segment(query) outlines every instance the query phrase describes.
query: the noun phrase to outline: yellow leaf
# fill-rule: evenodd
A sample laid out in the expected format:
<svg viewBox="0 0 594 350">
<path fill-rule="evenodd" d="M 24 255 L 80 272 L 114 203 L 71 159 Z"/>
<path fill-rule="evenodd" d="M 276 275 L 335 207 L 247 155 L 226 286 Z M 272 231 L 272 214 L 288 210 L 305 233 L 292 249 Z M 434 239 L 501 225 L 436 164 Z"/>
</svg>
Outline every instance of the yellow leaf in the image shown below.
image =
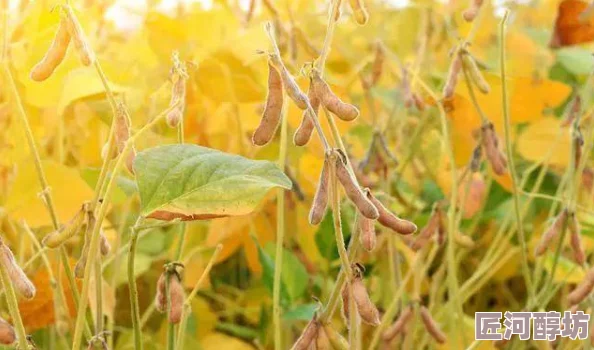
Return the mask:
<svg viewBox="0 0 594 350">
<path fill-rule="evenodd" d="M 552 117 L 548 117 L 533 123 L 527 127 L 518 139 L 517 150 L 522 157 L 533 162 L 539 162 L 548 159 L 549 163 L 554 166 L 565 167 L 569 164 L 570 148 L 571 148 L 570 129 L 561 127 L 561 120 Z"/>
<path fill-rule="evenodd" d="M 33 161 L 17 165 L 17 174 L 6 202 L 6 208 L 9 214 L 16 220 L 25 220 L 32 228 L 52 224 L 46 207 L 39 195 L 41 189 Z M 93 191 L 80 176 L 78 171 L 53 161 L 43 161 L 43 166 L 49 186 L 48 190 L 52 194 L 53 202 L 59 222 L 66 223 L 79 210 L 82 203 L 93 198 Z"/>
<path fill-rule="evenodd" d="M 81 67 L 70 72 L 63 81 L 62 92 L 57 107 L 58 111 L 58 115 L 62 115 L 65 109 L 73 102 L 82 99 L 100 98 L 103 99 L 105 95 L 105 88 L 95 70 L 94 67 Z M 110 86 L 114 93 L 119 93 L 125 91 L 125 88 L 111 83 Z"/>
<path fill-rule="evenodd" d="M 236 338 L 217 332 L 214 332 L 204 338 L 201 342 L 202 350 L 219 350 L 223 349 L 228 350 L 253 350 L 253 347 L 242 341 Z"/>
</svg>

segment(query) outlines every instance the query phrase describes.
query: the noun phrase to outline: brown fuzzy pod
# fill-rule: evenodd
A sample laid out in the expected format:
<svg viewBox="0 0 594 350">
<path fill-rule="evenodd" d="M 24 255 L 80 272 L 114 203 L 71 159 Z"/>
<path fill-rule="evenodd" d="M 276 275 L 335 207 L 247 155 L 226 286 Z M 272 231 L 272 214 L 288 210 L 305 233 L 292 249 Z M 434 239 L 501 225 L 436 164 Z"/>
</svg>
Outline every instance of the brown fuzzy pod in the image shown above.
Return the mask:
<svg viewBox="0 0 594 350">
<path fill-rule="evenodd" d="M 576 213 L 571 213 L 567 225 L 567 227 L 570 233 L 570 245 L 572 249 L 574 259 L 579 265 L 583 265 L 586 259 L 585 252 L 582 243 L 579 223 L 575 214 Z"/>
<path fill-rule="evenodd" d="M 329 193 L 329 166 L 330 166 L 328 157 L 326 157 L 324 161 L 315 195 L 312 204 L 309 215 L 309 223 L 313 225 L 318 225 L 323 219 L 326 213 L 328 201 Z"/>
<path fill-rule="evenodd" d="M 6 271 L 11 281 L 4 281 L 12 283 L 13 286 L 16 292 L 27 299 L 31 299 L 35 296 L 36 288 L 21 268 L 17 263 L 12 252 L 8 246 L 4 244 L 4 242 L 0 241 L 0 262 Z"/>
<path fill-rule="evenodd" d="M 366 8 L 363 0 L 349 0 L 349 2 L 351 9 L 352 9 L 355 20 L 359 25 L 364 25 L 368 22 L 369 16 L 369 14 Z"/>
<path fill-rule="evenodd" d="M 167 308 L 166 282 L 165 277 L 166 279 L 167 272 L 164 271 L 159 277 L 158 281 L 157 282 L 157 293 L 155 299 L 155 306 L 158 311 L 162 313 L 166 312 Z"/>
<path fill-rule="evenodd" d="M 329 110 L 332 113 L 342 120 L 347 121 L 351 121 L 357 118 L 360 112 L 355 106 L 344 102 L 334 94 L 329 85 L 323 80 L 318 71 L 314 70 L 312 73 L 312 83 L 317 94 L 323 106 Z"/>
<path fill-rule="evenodd" d="M 573 140 L 575 151 L 574 164 L 574 168 L 577 170 L 581 161 L 582 155 L 582 150 L 584 143 L 583 136 L 582 138 L 581 132 L 578 131 L 577 133 L 573 135 Z"/>
<path fill-rule="evenodd" d="M 439 231 L 445 231 L 445 228 L 443 224 L 442 212 L 439 206 L 435 206 L 432 214 L 427 223 L 420 233 L 416 238 L 411 244 L 411 249 L 417 251 L 424 247 L 435 234 L 440 235 Z"/>
<path fill-rule="evenodd" d="M 352 296 L 355 302 L 357 309 L 362 321 L 373 326 L 376 326 L 380 324 L 380 320 L 379 313 L 376 307 L 369 297 L 368 293 L 361 277 L 357 276 L 353 278 L 351 284 Z"/>
<path fill-rule="evenodd" d="M 432 317 L 429 311 L 425 306 L 420 306 L 420 313 L 421 319 L 425 327 L 428 332 L 438 343 L 442 344 L 446 342 L 447 338 L 446 336 Z"/>
<path fill-rule="evenodd" d="M 471 0 L 471 1 L 468 8 L 462 14 L 464 19 L 468 22 L 472 22 L 476 17 L 483 3 L 483 0 Z"/>
<path fill-rule="evenodd" d="M 183 120 L 183 115 L 185 107 L 186 85 L 186 80 L 183 74 L 176 72 L 174 72 L 172 76 L 173 82 L 172 86 L 172 90 L 170 102 L 170 107 L 178 103 L 178 105 L 168 113 L 166 117 L 166 121 L 169 126 L 173 128 L 177 127 L 179 123 Z"/>
<path fill-rule="evenodd" d="M 325 324 L 323 327 L 323 331 L 326 335 L 331 345 L 333 350 L 346 350 L 350 349 L 348 341 L 329 324 Z"/>
<path fill-rule="evenodd" d="M 278 55 L 274 54 L 270 56 L 270 61 L 280 73 L 281 77 L 282 84 L 287 94 L 301 110 L 306 110 L 308 105 L 308 100 L 307 96 L 303 93 L 296 82 L 294 78 L 289 72 L 286 67 L 283 63 Z"/>
<path fill-rule="evenodd" d="M 294 135 L 294 141 L 295 145 L 299 146 L 303 146 L 307 144 L 311 138 L 314 128 L 314 123 L 312 119 L 315 116 L 310 116 L 308 111 L 306 109 L 303 113 L 302 120 Z M 319 110 L 320 102 L 313 85 L 310 81 L 310 85 L 308 91 L 308 97 L 313 110 L 317 115 Z"/>
<path fill-rule="evenodd" d="M 309 347 L 312 348 L 316 350 L 333 350 L 333 347 L 329 340 L 327 335 L 322 326 L 320 326 L 318 330 L 315 341 L 316 342 Z"/>
<path fill-rule="evenodd" d="M 458 53 L 452 59 L 449 69 L 447 77 L 443 90 L 443 99 L 451 99 L 454 95 L 455 90 L 457 85 L 459 75 L 462 68 L 462 62 Z"/>
<path fill-rule="evenodd" d="M 502 175 L 506 173 L 507 167 L 507 160 L 505 156 L 499 148 L 499 142 L 492 123 L 488 123 L 481 126 L 482 138 L 482 144 L 485 151 L 486 156 L 493 170 L 497 175 Z"/>
<path fill-rule="evenodd" d="M 263 146 L 271 141 L 277 130 L 281 120 L 283 101 L 283 86 L 280 74 L 270 61 L 268 63 L 269 72 L 268 79 L 268 91 L 265 108 L 259 125 L 252 136 L 252 142 L 258 146 Z"/>
<path fill-rule="evenodd" d="M 407 220 L 402 219 L 398 217 L 391 212 L 368 190 L 366 190 L 367 197 L 377 209 L 379 213 L 378 222 L 382 225 L 400 234 L 404 235 L 408 235 L 413 233 L 417 230 L 417 226 L 413 223 Z"/>
<path fill-rule="evenodd" d="M 414 314 L 412 305 L 408 305 L 400 314 L 400 315 L 393 325 L 392 325 L 382 333 L 383 340 L 387 341 L 391 341 L 399 334 L 403 331 L 406 325 L 410 320 Z"/>
<path fill-rule="evenodd" d="M 14 343 L 16 340 L 16 334 L 13 326 L 5 320 L 1 318 L 0 319 L 0 344 L 6 345 L 10 345 Z"/>
<path fill-rule="evenodd" d="M 570 110 L 569 111 L 564 119 L 561 124 L 561 126 L 565 127 L 570 125 L 573 121 L 578 116 L 581 111 L 582 105 L 582 100 L 580 95 L 578 94 L 577 93 L 572 101 Z"/>
<path fill-rule="evenodd" d="M 568 216 L 568 212 L 565 208 L 556 218 L 552 225 L 548 229 L 542 236 L 541 239 L 535 249 L 535 256 L 541 256 L 548 248 L 552 240 L 559 235 L 562 231 L 567 221 Z"/>
<path fill-rule="evenodd" d="M 79 54 L 82 65 L 89 66 L 94 63 L 95 58 L 93 52 L 81 26 L 71 7 L 69 6 L 64 6 L 65 11 L 67 18 L 67 28 L 72 39 L 72 41 Z"/>
<path fill-rule="evenodd" d="M 55 70 L 63 60 L 67 51 L 71 38 L 70 34 L 67 27 L 67 24 L 63 19 L 59 24 L 56 34 L 52 43 L 45 55 L 32 69 L 30 73 L 30 78 L 35 81 L 43 81 L 50 77 Z"/>
<path fill-rule="evenodd" d="M 310 346 L 314 341 L 317 337 L 319 331 L 320 325 L 317 320 L 311 320 L 308 324 L 303 331 L 301 335 L 297 340 L 291 349 L 294 350 L 308 350 Z"/>
<path fill-rule="evenodd" d="M 375 221 L 364 217 L 360 214 L 359 221 L 359 228 L 361 231 L 360 238 L 360 242 L 364 248 L 366 250 L 370 252 L 375 249 L 377 240 L 376 236 L 375 227 Z"/>
<path fill-rule="evenodd" d="M 78 233 L 82 225 L 84 224 L 87 212 L 86 203 L 81 208 L 70 221 L 59 229 L 48 234 L 43 238 L 42 243 L 45 246 L 51 248 L 57 248 L 77 233 Z"/>
<path fill-rule="evenodd" d="M 490 86 L 487 81 L 486 81 L 477 64 L 473 57 L 467 53 L 463 53 L 462 56 L 463 63 L 465 68 L 470 75 L 471 80 L 478 89 L 478 90 L 484 94 L 488 94 L 490 91 Z"/>
<path fill-rule="evenodd" d="M 179 323 L 181 319 L 183 309 L 184 299 L 184 290 L 180 280 L 176 273 L 170 273 L 169 282 L 169 293 L 171 305 L 169 312 L 169 322 L 175 324 Z"/>
<path fill-rule="evenodd" d="M 349 171 L 346 166 L 345 157 L 342 153 L 338 153 L 335 164 L 336 168 L 336 176 L 343 187 L 347 196 L 355 205 L 360 213 L 365 217 L 373 220 L 378 219 L 379 215 L 378 209 L 374 205 L 367 197 L 361 189 L 358 184 Z"/>
<path fill-rule="evenodd" d="M 114 130 L 114 139 L 116 146 L 117 154 L 121 154 L 123 151 L 127 142 L 131 135 L 131 120 L 128 112 L 123 102 L 119 101 L 116 108 Z"/>
<path fill-rule="evenodd" d="M 350 302 L 349 284 L 345 283 L 341 291 L 341 303 L 342 301 L 341 315 L 347 328 L 348 328 L 349 322 L 349 300 Z"/>
<path fill-rule="evenodd" d="M 111 246 L 103 231 L 104 230 L 100 230 L 100 252 L 102 256 L 104 256 L 108 255 L 111 249 Z"/>
<path fill-rule="evenodd" d="M 594 287 L 594 267 L 587 272 L 585 277 L 583 281 L 578 285 L 576 287 L 572 292 L 568 294 L 567 299 L 569 305 L 576 305 L 582 302 L 592 291 Z"/>
</svg>

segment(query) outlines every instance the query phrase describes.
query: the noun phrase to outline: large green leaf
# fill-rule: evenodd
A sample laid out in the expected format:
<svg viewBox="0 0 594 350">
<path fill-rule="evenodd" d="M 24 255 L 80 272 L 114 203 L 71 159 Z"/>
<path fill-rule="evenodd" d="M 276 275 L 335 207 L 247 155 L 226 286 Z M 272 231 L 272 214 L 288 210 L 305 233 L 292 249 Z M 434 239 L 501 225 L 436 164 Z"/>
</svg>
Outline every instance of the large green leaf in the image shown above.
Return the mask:
<svg viewBox="0 0 594 350">
<path fill-rule="evenodd" d="M 291 188 L 291 181 L 273 162 L 253 160 L 212 149 L 195 145 L 176 145 L 158 146 L 139 153 L 134 162 L 134 168 L 141 200 L 141 214 L 150 217 L 169 220 L 176 218 L 191 220 L 246 214 L 253 210 L 269 189 L 274 187 Z"/>
</svg>

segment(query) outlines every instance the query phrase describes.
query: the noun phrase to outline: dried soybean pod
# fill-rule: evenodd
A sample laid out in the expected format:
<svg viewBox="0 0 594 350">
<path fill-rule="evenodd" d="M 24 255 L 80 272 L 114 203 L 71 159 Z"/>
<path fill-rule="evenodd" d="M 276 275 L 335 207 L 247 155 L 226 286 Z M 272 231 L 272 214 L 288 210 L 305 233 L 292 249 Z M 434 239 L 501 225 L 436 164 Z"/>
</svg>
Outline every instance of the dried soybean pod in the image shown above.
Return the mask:
<svg viewBox="0 0 594 350">
<path fill-rule="evenodd" d="M 334 350 L 349 350 L 349 345 L 348 341 L 329 324 L 323 324 L 323 331 L 326 334 L 331 345 Z"/>
<path fill-rule="evenodd" d="M 63 7 L 67 17 L 67 27 L 71 37 L 73 43 L 79 54 L 82 65 L 89 66 L 94 63 L 95 58 L 93 52 L 81 26 L 72 9 L 70 6 L 67 5 Z"/>
<path fill-rule="evenodd" d="M 336 157 L 334 166 L 336 167 L 336 175 L 344 189 L 347 196 L 355 205 L 360 213 L 365 217 L 373 220 L 378 219 L 379 215 L 378 209 L 374 205 L 367 197 L 361 189 L 358 184 L 349 171 L 346 166 L 346 157 L 342 152 L 338 151 L 336 153 Z"/>
<path fill-rule="evenodd" d="M 507 160 L 505 156 L 499 148 L 499 143 L 498 138 L 495 132 L 493 124 L 489 122 L 481 126 L 483 148 L 485 149 L 485 153 L 488 160 L 494 172 L 498 175 L 502 175 L 506 172 L 507 166 Z"/>
<path fill-rule="evenodd" d="M 43 81 L 50 77 L 51 75 L 63 60 L 67 51 L 71 38 L 65 21 L 61 20 L 52 43 L 45 55 L 32 69 L 30 73 L 30 78 L 35 81 Z"/>
<path fill-rule="evenodd" d="M 392 213 L 367 189 L 366 191 L 367 197 L 377 209 L 379 213 L 378 221 L 382 225 L 400 234 L 404 235 L 408 235 L 413 233 L 417 230 L 417 226 L 413 223 L 407 220 L 402 219 L 398 217 Z"/>
<path fill-rule="evenodd" d="M 463 18 L 468 22 L 472 22 L 476 17 L 483 3 L 483 0 L 471 0 L 471 1 L 468 8 L 463 12 Z"/>
<path fill-rule="evenodd" d="M 169 292 L 170 300 L 171 304 L 169 312 L 169 322 L 175 324 L 179 323 L 181 319 L 183 309 L 184 299 L 184 290 L 179 277 L 177 273 L 169 272 Z"/>
<path fill-rule="evenodd" d="M 262 117 L 260 124 L 253 134 L 252 140 L 255 145 L 262 146 L 271 141 L 280 123 L 283 103 L 283 88 L 280 74 L 270 61 L 268 63 L 269 72 L 268 79 L 268 91 L 265 108 Z"/>
<path fill-rule="evenodd" d="M 123 102 L 118 100 L 116 107 L 114 130 L 114 139 L 118 153 L 116 154 L 120 154 L 124 149 L 127 142 L 131 135 L 131 119 L 127 110 Z"/>
<path fill-rule="evenodd" d="M 341 315 L 348 329 L 349 321 L 349 299 L 350 301 L 349 284 L 345 283 L 341 291 L 341 303 L 342 301 Z"/>
<path fill-rule="evenodd" d="M 360 237 L 360 242 L 364 248 L 366 250 L 370 252 L 374 250 L 376 246 L 377 239 L 376 238 L 375 225 L 375 221 L 364 217 L 361 215 L 359 215 L 359 228 L 361 232 Z"/>
<path fill-rule="evenodd" d="M 166 271 L 163 271 L 159 277 L 157 284 L 157 291 L 155 299 L 155 306 L 158 311 L 162 313 L 166 311 L 167 309 L 167 305 L 166 284 L 166 280 L 165 280 L 167 273 Z"/>
<path fill-rule="evenodd" d="M 104 256 L 108 255 L 111 249 L 111 246 L 102 229 L 100 231 L 100 252 L 102 256 Z"/>
<path fill-rule="evenodd" d="M 312 204 L 309 215 L 309 220 L 310 224 L 315 225 L 319 224 L 325 216 L 327 208 L 329 192 L 328 190 L 329 178 L 329 167 L 330 165 L 329 160 L 327 155 L 324 161 L 315 195 Z"/>
<path fill-rule="evenodd" d="M 391 341 L 399 334 L 403 331 L 407 323 L 409 322 L 413 315 L 413 306 L 408 304 L 400 314 L 400 315 L 393 325 L 391 326 L 382 333 L 382 338 L 386 341 Z"/>
<path fill-rule="evenodd" d="M 432 317 L 429 311 L 425 306 L 420 306 L 420 313 L 421 319 L 426 329 L 429 333 L 438 343 L 442 344 L 446 342 L 446 336 Z"/>
<path fill-rule="evenodd" d="M 573 140 L 575 152 L 574 159 L 574 168 L 577 170 L 581 161 L 582 155 L 582 149 L 584 142 L 583 137 L 579 129 L 574 133 L 573 134 Z"/>
<path fill-rule="evenodd" d="M 17 263 L 11 250 L 1 239 L 0 241 L 0 263 L 5 269 L 16 292 L 27 299 L 31 299 L 35 296 L 36 288 L 21 268 Z"/>
<path fill-rule="evenodd" d="M 166 119 L 168 125 L 173 128 L 177 126 L 183 119 L 183 115 L 185 107 L 186 87 L 186 80 L 187 74 L 185 71 L 185 67 L 179 60 L 177 53 L 173 56 L 174 64 L 171 77 L 172 81 L 172 89 L 170 103 L 170 107 L 175 105 L 177 102 L 177 106 L 168 113 Z"/>
<path fill-rule="evenodd" d="M 16 340 L 16 336 L 15 331 L 13 326 L 5 320 L 1 318 L 0 319 L 0 344 L 6 345 L 10 345 L 14 343 Z"/>
<path fill-rule="evenodd" d="M 298 146 L 302 146 L 306 145 L 309 141 L 313 132 L 314 127 L 314 123 L 312 118 L 317 116 L 319 109 L 320 101 L 315 92 L 313 85 L 310 80 L 310 85 L 308 91 L 308 97 L 313 110 L 316 114 L 316 116 L 310 116 L 307 110 L 303 112 L 302 120 L 294 135 L 294 143 Z"/>
<path fill-rule="evenodd" d="M 349 0 L 349 3 L 351 8 L 353 12 L 354 17 L 356 21 L 359 25 L 365 25 L 369 19 L 369 15 L 363 0 Z"/>
<path fill-rule="evenodd" d="M 83 204 L 81 208 L 70 221 L 59 229 L 48 234 L 43 238 L 42 243 L 45 246 L 51 248 L 56 248 L 58 247 L 76 234 L 79 230 L 85 221 L 87 210 L 87 204 Z"/>
<path fill-rule="evenodd" d="M 456 53 L 451 62 L 449 69 L 448 74 L 443 90 L 443 99 L 450 99 L 453 97 L 458 80 L 458 77 L 462 67 L 462 64 L 459 53 Z"/>
<path fill-rule="evenodd" d="M 578 304 L 584 300 L 592 291 L 594 287 L 594 268 L 592 268 L 587 272 L 583 281 L 578 285 L 576 287 L 572 292 L 567 295 L 567 300 L 570 305 L 574 305 Z"/>
<path fill-rule="evenodd" d="M 318 321 L 313 318 L 308 324 L 303 331 L 301 335 L 295 343 L 292 348 L 292 350 L 308 350 L 310 345 L 316 339 L 318 331 L 319 331 L 320 325 Z"/>
<path fill-rule="evenodd" d="M 420 233 L 416 238 L 411 244 L 411 248 L 416 251 L 417 251 L 424 247 L 434 234 L 437 233 L 440 228 L 441 222 L 441 216 L 439 206 L 435 205 L 433 209 L 433 212 L 427 223 Z"/>
<path fill-rule="evenodd" d="M 570 245 L 572 249 L 573 253 L 574 260 L 580 265 L 584 264 L 586 258 L 584 249 L 582 244 L 579 223 L 575 214 L 576 213 L 571 213 L 568 222 L 567 227 L 570 233 Z"/>
<path fill-rule="evenodd" d="M 567 221 L 568 212 L 565 208 L 557 217 L 553 223 L 549 228 L 542 236 L 541 239 L 535 249 L 535 256 L 539 256 L 543 254 L 547 249 L 554 238 L 558 236 L 563 229 Z"/>
<path fill-rule="evenodd" d="M 470 75 L 471 80 L 478 89 L 478 90 L 484 94 L 488 94 L 490 91 L 490 87 L 487 81 L 486 81 L 473 57 L 468 53 L 463 53 L 462 56 L 464 67 Z"/>
<path fill-rule="evenodd" d="M 281 60 L 278 54 L 270 54 L 270 61 L 280 73 L 283 88 L 284 88 L 287 94 L 301 110 L 306 110 L 308 105 L 308 100 L 307 96 L 303 93 L 296 82 L 294 78 L 289 72 L 286 67 Z"/>
<path fill-rule="evenodd" d="M 326 333 L 321 325 L 320 324 L 315 341 L 316 342 L 312 344 L 311 348 L 313 348 L 316 350 L 333 350 L 333 347 L 330 342 Z"/>
<path fill-rule="evenodd" d="M 312 70 L 312 83 L 317 94 L 323 106 L 343 121 L 351 121 L 355 119 L 359 116 L 359 111 L 356 107 L 341 100 L 334 93 L 329 86 L 322 78 L 317 70 Z"/>
<path fill-rule="evenodd" d="M 83 279 L 84 275 L 84 272 L 88 257 L 89 251 L 89 246 L 91 238 L 91 234 L 95 222 L 95 218 L 91 215 L 87 215 L 87 220 L 86 229 L 84 235 L 83 234 L 84 240 L 83 247 L 79 259 L 76 264 L 74 271 L 75 277 Z"/>
<path fill-rule="evenodd" d="M 376 307 L 370 299 L 368 293 L 360 275 L 358 274 L 352 279 L 351 284 L 352 296 L 355 302 L 357 309 L 362 321 L 368 324 L 375 326 L 379 325 L 380 323 L 379 313 Z"/>
</svg>

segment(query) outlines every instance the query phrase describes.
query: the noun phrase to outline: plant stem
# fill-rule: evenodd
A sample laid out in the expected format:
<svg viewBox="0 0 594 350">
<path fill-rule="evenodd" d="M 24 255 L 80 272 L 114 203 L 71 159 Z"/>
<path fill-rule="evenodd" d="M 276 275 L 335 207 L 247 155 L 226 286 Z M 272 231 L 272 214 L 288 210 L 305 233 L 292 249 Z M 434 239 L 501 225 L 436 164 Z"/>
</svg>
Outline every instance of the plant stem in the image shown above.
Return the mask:
<svg viewBox="0 0 594 350">
<path fill-rule="evenodd" d="M 107 213 L 108 205 L 112 190 L 116 183 L 115 178 L 124 165 L 126 158 L 136 139 L 163 119 L 168 112 L 177 107 L 178 103 L 175 103 L 139 130 L 132 137 L 128 139 L 123 150 L 117 158 L 112 174 L 106 186 L 105 197 L 100 206 L 96 221 L 91 234 L 91 239 L 89 249 L 89 255 L 90 261 L 86 263 L 82 287 L 82 292 L 78 311 L 77 315 L 73 340 L 73 349 L 79 349 L 81 345 L 81 336 L 85 312 L 88 305 L 89 286 L 89 282 L 91 271 L 93 265 L 98 251 L 99 243 L 99 233 L 101 225 Z"/>
<path fill-rule="evenodd" d="M 510 12 L 506 10 L 501 21 L 500 28 L 500 60 L 502 87 L 502 104 L 504 120 L 505 137 L 505 141 L 510 174 L 512 179 L 512 192 L 517 225 L 518 239 L 520 242 L 522 262 L 522 270 L 527 288 L 530 292 L 532 298 L 534 292 L 531 281 L 528 262 L 526 238 L 523 229 L 518 190 L 518 181 L 514 161 L 511 140 L 511 132 L 510 113 L 508 103 L 505 58 L 506 60 L 505 35 L 505 26 Z"/>
<path fill-rule="evenodd" d="M 178 328 L 178 342 L 177 340 L 178 349 L 182 350 L 184 349 L 185 331 L 189 315 L 191 311 L 191 303 L 194 299 L 199 289 L 207 278 L 224 245 L 220 244 L 216 246 L 215 250 L 203 272 L 185 301 L 182 316 L 181 321 Z"/>
<path fill-rule="evenodd" d="M 7 268 L 4 264 L 0 264 L 0 273 L 3 286 L 5 291 L 6 291 L 5 295 L 7 303 L 8 308 L 17 334 L 17 349 L 29 349 L 27 338 L 27 334 L 18 308 L 18 301 L 11 281 L 8 273 Z"/>
<path fill-rule="evenodd" d="M 59 224 L 50 192 L 50 188 L 47 181 L 42 165 L 40 156 L 32 131 L 13 77 L 6 60 L 2 65 L 7 82 L 8 80 L 9 89 L 12 95 L 14 105 L 17 110 L 17 115 L 23 126 L 29 148 L 33 156 L 39 183 L 41 187 L 41 194 L 46 205 L 54 230 L 59 230 Z M 60 246 L 60 260 L 63 266 L 68 279 L 70 289 L 73 295 L 75 303 L 78 306 L 80 298 L 71 267 L 69 263 L 69 259 L 64 246 Z"/>
<path fill-rule="evenodd" d="M 273 289 L 273 313 L 274 335 L 274 345 L 277 350 L 282 349 L 282 335 L 281 312 L 280 299 L 282 283 L 281 282 L 284 250 L 283 249 L 285 230 L 285 190 L 279 189 L 277 193 L 277 231 L 275 255 Z M 282 121 L 280 139 L 280 147 L 278 159 L 278 165 L 280 169 L 285 169 L 286 164 L 287 152 L 288 126 L 288 113 L 287 105 L 283 104 L 282 113 L 281 117 Z"/>
<path fill-rule="evenodd" d="M 139 235 L 138 227 L 139 227 L 145 219 L 140 215 L 130 232 L 131 235 L 130 240 L 128 258 L 128 264 L 127 268 L 128 272 L 128 282 L 130 302 L 132 314 L 132 322 L 134 334 L 134 342 L 136 350 L 143 350 L 142 334 L 140 326 L 140 315 L 138 297 L 138 292 L 135 277 L 135 267 L 134 265 L 135 261 L 136 247 Z"/>
</svg>

